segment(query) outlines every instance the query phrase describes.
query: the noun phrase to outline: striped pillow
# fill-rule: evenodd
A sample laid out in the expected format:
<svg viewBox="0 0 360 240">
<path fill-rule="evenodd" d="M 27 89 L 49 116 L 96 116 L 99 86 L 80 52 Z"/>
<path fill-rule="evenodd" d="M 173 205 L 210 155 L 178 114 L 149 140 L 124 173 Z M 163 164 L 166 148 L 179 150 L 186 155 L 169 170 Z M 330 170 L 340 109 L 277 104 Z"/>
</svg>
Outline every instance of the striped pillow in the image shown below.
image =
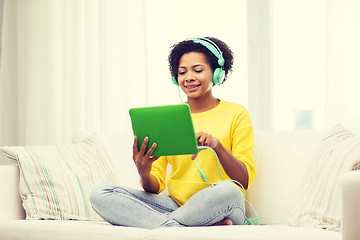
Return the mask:
<svg viewBox="0 0 360 240">
<path fill-rule="evenodd" d="M 0 148 L 9 157 L 17 161 L 20 169 L 20 180 L 19 187 L 20 193 L 26 213 L 26 219 L 82 220 L 104 221 L 92 208 L 89 199 L 89 194 L 92 188 L 101 183 L 115 183 L 117 179 L 113 170 L 113 165 L 110 160 L 101 144 L 98 136 L 94 134 L 75 144 L 63 145 L 34 146 L 16 147 L 4 147 Z"/>
<path fill-rule="evenodd" d="M 341 227 L 341 207 L 340 178 L 345 173 L 356 169 L 360 161 L 360 137 L 345 129 L 341 125 L 337 125 L 330 133 L 327 137 L 322 140 L 319 146 L 315 156 L 307 172 L 294 209 L 289 219 L 289 225 L 296 226 L 313 227 L 339 231 Z"/>
</svg>

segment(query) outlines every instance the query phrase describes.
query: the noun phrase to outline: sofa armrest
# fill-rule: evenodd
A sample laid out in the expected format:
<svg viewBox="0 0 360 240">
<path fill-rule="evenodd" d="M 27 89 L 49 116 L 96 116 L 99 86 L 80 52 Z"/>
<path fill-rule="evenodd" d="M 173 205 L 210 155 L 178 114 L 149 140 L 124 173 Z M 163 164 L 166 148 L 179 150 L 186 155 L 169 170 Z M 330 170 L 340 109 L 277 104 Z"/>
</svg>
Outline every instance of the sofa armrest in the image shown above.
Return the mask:
<svg viewBox="0 0 360 240">
<path fill-rule="evenodd" d="M 20 197 L 19 190 L 19 173 L 18 166 L 14 164 L 6 164 L 4 165 L 0 165 L 0 220 L 5 220 L 24 219 L 25 216 Z"/>
<path fill-rule="evenodd" d="M 360 239 L 360 230 L 359 226 L 360 210 L 360 170 L 356 170 L 358 171 L 353 171 L 344 175 L 342 179 L 341 185 L 342 205 L 342 230 L 343 240 L 356 240 Z"/>
</svg>

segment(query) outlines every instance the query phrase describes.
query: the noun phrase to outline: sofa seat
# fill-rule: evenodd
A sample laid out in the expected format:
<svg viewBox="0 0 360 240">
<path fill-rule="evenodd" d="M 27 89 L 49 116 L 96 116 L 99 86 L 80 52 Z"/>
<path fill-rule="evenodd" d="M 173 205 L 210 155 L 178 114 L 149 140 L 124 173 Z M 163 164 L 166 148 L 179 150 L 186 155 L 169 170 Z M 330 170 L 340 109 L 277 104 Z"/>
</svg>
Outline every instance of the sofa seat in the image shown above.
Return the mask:
<svg viewBox="0 0 360 240">
<path fill-rule="evenodd" d="M 320 239 L 333 240 L 341 240 L 341 232 L 329 231 L 320 229 L 299 227 L 293 227 L 286 225 L 268 225 L 252 226 L 248 225 L 240 226 L 193 227 L 181 228 L 160 228 L 151 230 L 147 229 L 125 227 L 113 226 L 105 222 L 67 221 L 35 220 L 14 220 L 12 221 L 0 221 L 0 239 L 11 239 L 15 240 L 19 239 L 56 240 L 64 239 L 69 240 L 99 240 L 117 239 L 132 240 L 140 239 L 157 240 L 196 240 L 226 239 L 247 240 L 316 240 Z"/>
<path fill-rule="evenodd" d="M 153 230 L 150 235 L 145 239 L 158 240 L 163 240 L 167 239 L 176 240 L 196 240 L 226 239 L 247 240 L 317 240 L 321 239 L 332 240 L 341 240 L 341 232 L 329 231 L 320 229 L 299 227 L 293 227 L 286 225 L 243 225 L 241 226 L 227 226 L 205 227 L 190 227 L 178 229 L 174 228 L 162 228 Z"/>
<path fill-rule="evenodd" d="M 147 229 L 113 226 L 110 224 L 105 222 L 85 221 L 76 221 L 66 220 L 62 221 L 58 220 L 9 220 L 5 221 L 0 221 L 0 240 L 20 240 L 25 239 L 48 240 L 104 240 L 122 239 L 127 240 L 143 239 L 151 231 Z"/>
</svg>

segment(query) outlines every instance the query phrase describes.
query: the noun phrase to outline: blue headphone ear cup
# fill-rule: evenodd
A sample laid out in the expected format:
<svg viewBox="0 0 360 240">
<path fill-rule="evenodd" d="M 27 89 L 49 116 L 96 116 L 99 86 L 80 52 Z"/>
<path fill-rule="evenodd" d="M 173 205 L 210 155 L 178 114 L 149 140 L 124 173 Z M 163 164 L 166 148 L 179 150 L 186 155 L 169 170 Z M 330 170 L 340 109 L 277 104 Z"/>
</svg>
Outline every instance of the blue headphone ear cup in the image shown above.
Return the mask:
<svg viewBox="0 0 360 240">
<path fill-rule="evenodd" d="M 176 76 L 172 76 L 172 81 L 176 86 L 180 86 L 179 85 L 175 77 Z"/>
<path fill-rule="evenodd" d="M 225 78 L 225 72 L 224 70 L 220 68 L 216 68 L 214 71 L 213 76 L 213 82 L 215 85 L 219 84 L 223 82 Z"/>
</svg>

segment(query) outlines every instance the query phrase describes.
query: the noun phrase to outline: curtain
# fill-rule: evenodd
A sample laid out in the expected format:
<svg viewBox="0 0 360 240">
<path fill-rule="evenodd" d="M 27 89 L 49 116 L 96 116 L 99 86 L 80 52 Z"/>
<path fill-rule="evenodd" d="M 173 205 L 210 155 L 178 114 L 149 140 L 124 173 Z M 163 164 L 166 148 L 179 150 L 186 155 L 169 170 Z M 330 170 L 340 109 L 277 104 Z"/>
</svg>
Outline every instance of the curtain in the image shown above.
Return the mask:
<svg viewBox="0 0 360 240">
<path fill-rule="evenodd" d="M 247 71 L 246 0 L 223 0 L 222 5 L 227 7 L 226 27 L 219 17 L 209 17 L 209 12 L 217 12 L 219 7 L 217 0 L 183 0 L 181 7 L 177 1 L 158 0 L 5 0 L 4 9 L 3 46 L 0 82 L 0 145 L 55 144 L 69 142 L 74 134 L 99 130 L 131 135 L 130 118 L 128 114 L 129 107 L 172 104 L 179 103 L 178 90 L 172 82 L 168 69 L 167 57 L 171 46 L 176 42 L 189 37 L 210 36 L 218 37 L 230 45 L 235 54 L 234 72 L 226 83 L 214 89 L 215 95 L 223 99 L 247 105 Z M 190 6 L 197 10 L 195 19 L 193 11 L 184 11 L 183 6 Z"/>
<path fill-rule="evenodd" d="M 1 71 L 0 80 L 0 120 L 0 145 L 56 144 L 71 141 L 71 137 L 76 133 L 97 130 L 112 131 L 126 134 L 131 130 L 128 109 L 135 106 L 146 105 L 148 101 L 146 83 L 147 78 L 145 52 L 145 27 L 144 10 L 145 0 L 128 1 L 108 0 L 13 0 L 9 1 L 5 0 L 2 39 Z"/>
<path fill-rule="evenodd" d="M 3 20 L 3 16 L 4 0 L 0 0 L 0 66 L 1 68 L 1 64 L 2 48 L 2 32 Z M 2 113 L 3 103 L 2 105 L 3 99 L 3 83 L 0 79 L 0 114 Z M 0 116 L 0 134 L 2 130 L 1 128 L 3 120 L 1 114 Z M 0 138 L 1 139 L 1 135 Z M 1 141 L 0 142 L 1 144 Z"/>
</svg>

